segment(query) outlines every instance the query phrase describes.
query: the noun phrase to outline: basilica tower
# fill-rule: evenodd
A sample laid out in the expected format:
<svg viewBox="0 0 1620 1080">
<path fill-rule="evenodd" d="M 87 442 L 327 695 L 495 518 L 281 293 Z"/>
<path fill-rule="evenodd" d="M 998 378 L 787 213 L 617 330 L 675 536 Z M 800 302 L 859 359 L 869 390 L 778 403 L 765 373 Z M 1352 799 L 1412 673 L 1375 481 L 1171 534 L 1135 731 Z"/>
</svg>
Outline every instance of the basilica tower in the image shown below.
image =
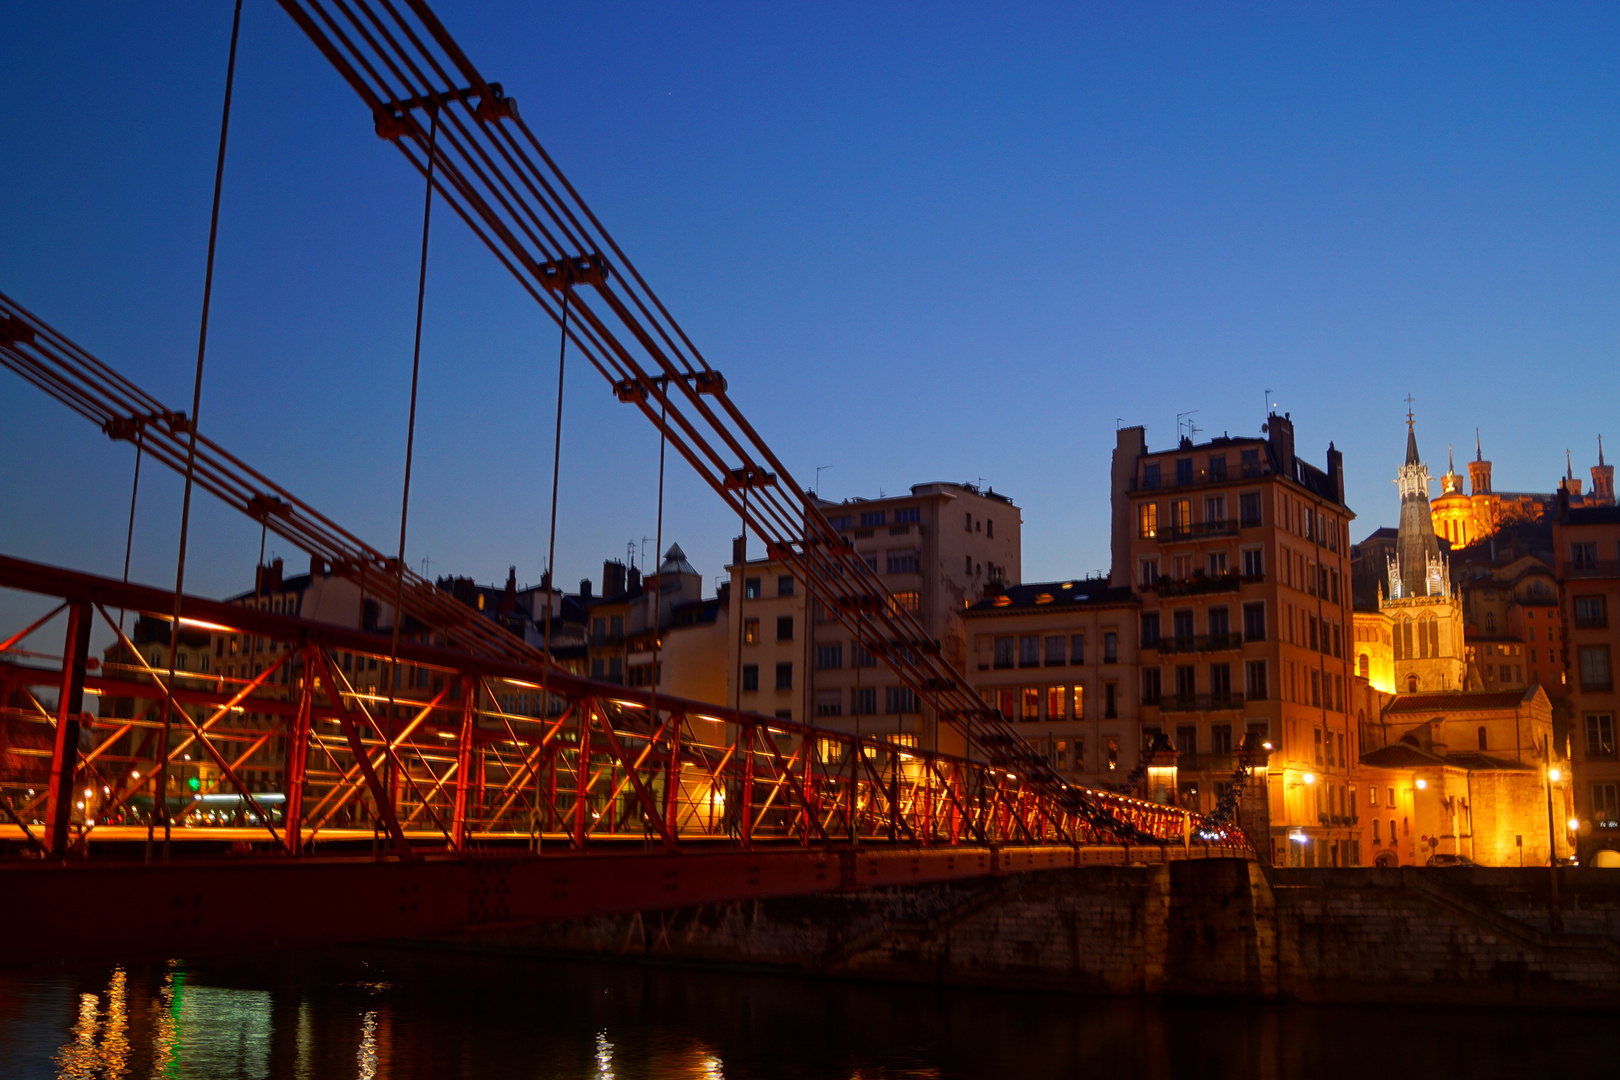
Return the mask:
<svg viewBox="0 0 1620 1080">
<path fill-rule="evenodd" d="M 1394 554 L 1389 557 L 1387 569 L 1388 587 L 1378 606 L 1392 621 L 1396 692 L 1427 692 L 1465 689 L 1467 670 L 1464 647 L 1464 622 L 1460 599 L 1452 589 L 1447 561 L 1438 545 L 1429 499 L 1430 476 L 1418 452 L 1413 417 L 1409 411 L 1406 455 L 1396 477 L 1401 499 L 1400 520 Z M 1453 478 L 1446 495 L 1460 495 L 1450 489 L 1459 486 Z"/>
</svg>

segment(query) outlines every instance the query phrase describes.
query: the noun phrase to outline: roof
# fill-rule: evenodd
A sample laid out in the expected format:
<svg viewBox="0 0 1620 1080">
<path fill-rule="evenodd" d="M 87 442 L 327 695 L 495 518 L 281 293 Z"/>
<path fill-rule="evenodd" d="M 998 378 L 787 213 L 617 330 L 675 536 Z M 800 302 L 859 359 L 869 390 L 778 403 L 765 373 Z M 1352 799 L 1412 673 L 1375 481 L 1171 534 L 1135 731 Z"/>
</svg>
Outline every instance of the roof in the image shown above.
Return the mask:
<svg viewBox="0 0 1620 1080">
<path fill-rule="evenodd" d="M 1023 584 L 1007 587 L 999 595 L 981 600 L 971 606 L 970 613 L 1050 608 L 1058 610 L 1075 603 L 1114 604 L 1130 603 L 1134 598 L 1130 587 L 1110 587 L 1106 578 L 1077 578 L 1052 582 Z"/>
<path fill-rule="evenodd" d="M 679 545 L 676 543 L 671 545 L 664 556 L 664 560 L 657 570 L 658 575 L 681 573 L 685 574 L 698 575 L 698 571 L 694 568 Z"/>
<path fill-rule="evenodd" d="M 1473 771 L 1496 770 L 1528 771 L 1534 768 L 1522 763 L 1473 751 L 1466 751 L 1445 755 L 1438 755 L 1407 742 L 1401 741 L 1363 754 L 1361 760 L 1364 765 L 1382 768 L 1405 768 L 1448 767 L 1461 768 Z"/>
<path fill-rule="evenodd" d="M 1398 695 L 1385 709 L 1385 713 L 1427 713 L 1453 711 L 1472 711 L 1494 709 L 1514 709 L 1534 693 L 1535 687 L 1528 691 L 1463 692 L 1457 691 L 1408 694 Z"/>
<path fill-rule="evenodd" d="M 1620 506 L 1595 506 L 1593 507 L 1572 507 L 1565 513 L 1562 524 L 1569 525 L 1620 524 Z"/>
</svg>

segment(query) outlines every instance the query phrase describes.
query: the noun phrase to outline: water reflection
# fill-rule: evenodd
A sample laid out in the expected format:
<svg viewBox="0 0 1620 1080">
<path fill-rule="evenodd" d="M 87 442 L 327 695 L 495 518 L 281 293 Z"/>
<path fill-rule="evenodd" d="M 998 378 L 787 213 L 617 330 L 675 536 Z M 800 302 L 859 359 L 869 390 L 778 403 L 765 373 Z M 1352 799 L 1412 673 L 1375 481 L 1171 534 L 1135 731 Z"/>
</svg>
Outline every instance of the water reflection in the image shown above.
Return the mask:
<svg viewBox="0 0 1620 1080">
<path fill-rule="evenodd" d="M 1085 1076 L 1140 1078 L 1408 1078 L 1465 1075 L 1485 1080 L 1536 1075 L 1591 1075 L 1609 1067 L 1603 1026 L 1519 1012 L 1301 1008 L 1099 1000 L 1056 995 L 816 982 L 792 978 L 487 957 L 343 950 L 120 969 L 0 973 L 0 1079 L 184 1077 L 188 1080 L 259 1078 L 399 1080 L 518 1076 L 554 1080 L 946 1080 L 1011 1077 L 1040 1080 Z"/>
</svg>

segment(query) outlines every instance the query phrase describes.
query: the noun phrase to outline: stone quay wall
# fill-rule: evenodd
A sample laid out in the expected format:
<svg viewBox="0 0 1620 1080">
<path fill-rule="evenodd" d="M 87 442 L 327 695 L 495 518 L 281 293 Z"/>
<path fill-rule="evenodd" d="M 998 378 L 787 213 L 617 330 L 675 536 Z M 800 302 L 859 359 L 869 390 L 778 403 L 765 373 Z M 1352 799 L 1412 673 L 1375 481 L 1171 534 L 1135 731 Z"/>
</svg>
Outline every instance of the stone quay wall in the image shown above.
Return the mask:
<svg viewBox="0 0 1620 1080">
<path fill-rule="evenodd" d="M 860 890 L 556 922 L 457 939 L 464 948 L 780 969 L 816 975 L 1121 995 L 1162 993 L 1345 1002 L 1467 1003 L 1599 1008 L 1620 1006 L 1620 871 L 1566 868 L 1560 872 L 1560 931 L 1552 930 L 1548 869 L 1271 869 L 1236 859 L 1046 871 L 939 884 Z"/>
</svg>

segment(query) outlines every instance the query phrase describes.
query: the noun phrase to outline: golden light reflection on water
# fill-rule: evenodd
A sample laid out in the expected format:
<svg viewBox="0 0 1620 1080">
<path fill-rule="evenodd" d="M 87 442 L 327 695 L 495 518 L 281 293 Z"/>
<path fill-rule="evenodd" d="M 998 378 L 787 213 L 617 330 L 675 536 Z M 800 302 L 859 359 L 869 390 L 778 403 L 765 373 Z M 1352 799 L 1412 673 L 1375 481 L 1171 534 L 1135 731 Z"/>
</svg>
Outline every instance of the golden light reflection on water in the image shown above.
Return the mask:
<svg viewBox="0 0 1620 1080">
<path fill-rule="evenodd" d="M 117 1080 L 127 1075 L 129 1050 L 127 1030 L 127 977 L 123 969 L 115 969 L 109 982 L 106 1013 L 101 1014 L 98 994 L 80 994 L 77 1019 L 72 1030 L 73 1039 L 61 1048 L 57 1057 L 58 1077 L 62 1080 L 78 1080 L 82 1078 L 100 1078 L 104 1080 Z"/>
<path fill-rule="evenodd" d="M 362 1015 L 362 1037 L 357 1056 L 358 1060 L 358 1077 L 362 1080 L 373 1080 L 377 1075 L 378 1058 L 377 1041 L 378 1013 L 371 1009 Z"/>
</svg>

